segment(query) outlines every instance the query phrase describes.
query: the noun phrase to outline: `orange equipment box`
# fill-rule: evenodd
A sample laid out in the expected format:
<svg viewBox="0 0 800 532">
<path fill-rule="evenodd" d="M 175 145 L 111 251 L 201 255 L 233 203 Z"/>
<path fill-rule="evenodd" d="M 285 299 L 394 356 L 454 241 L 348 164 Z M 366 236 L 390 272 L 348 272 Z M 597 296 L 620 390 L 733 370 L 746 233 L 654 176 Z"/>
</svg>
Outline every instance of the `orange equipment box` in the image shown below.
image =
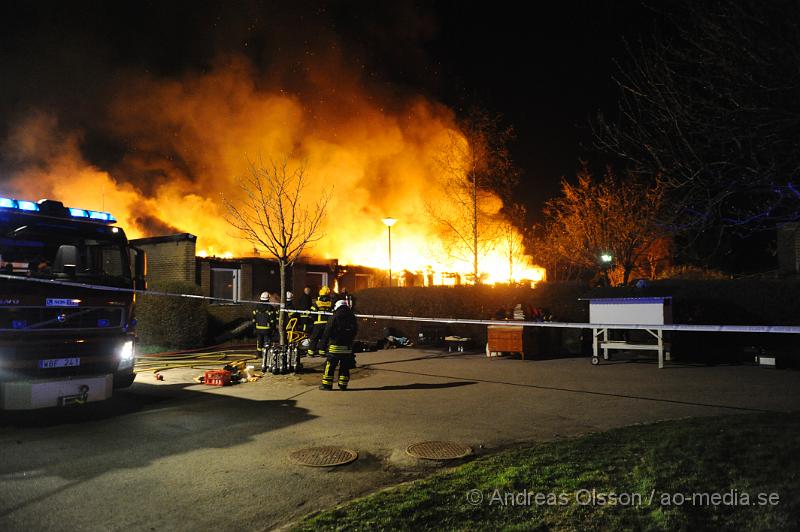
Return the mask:
<svg viewBox="0 0 800 532">
<path fill-rule="evenodd" d="M 225 386 L 231 384 L 231 372 L 226 370 L 206 370 L 204 376 L 204 382 L 206 385 L 217 386 Z"/>
<path fill-rule="evenodd" d="M 504 325 L 490 325 L 488 328 L 488 341 L 487 352 L 513 352 L 520 353 L 524 360 L 523 335 L 524 327 L 520 326 Z"/>
</svg>

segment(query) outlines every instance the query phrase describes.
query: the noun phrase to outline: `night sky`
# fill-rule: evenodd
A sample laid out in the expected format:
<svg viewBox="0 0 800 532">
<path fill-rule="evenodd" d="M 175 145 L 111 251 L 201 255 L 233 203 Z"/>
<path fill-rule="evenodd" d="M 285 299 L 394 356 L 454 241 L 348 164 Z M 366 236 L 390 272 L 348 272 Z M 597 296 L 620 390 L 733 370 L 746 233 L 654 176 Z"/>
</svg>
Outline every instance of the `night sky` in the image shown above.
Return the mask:
<svg viewBox="0 0 800 532">
<path fill-rule="evenodd" d="M 615 107 L 614 58 L 626 58 L 624 39 L 634 42 L 653 28 L 655 15 L 636 1 L 564 1 L 556 5 L 491 2 L 473 4 L 454 0 L 439 2 L 281 2 L 223 2 L 201 5 L 195 2 L 2 2 L 0 8 L 0 138 L 4 138 L 17 121 L 36 108 L 57 114 L 61 127 L 83 131 L 81 149 L 88 161 L 101 167 L 110 166 L 125 153 L 124 143 L 110 141 L 92 127 L 101 117 L 114 78 L 121 72 L 144 72 L 164 79 L 189 71 L 206 71 L 219 53 L 245 54 L 262 73 L 280 68 L 284 80 L 302 86 L 306 58 L 335 47 L 383 94 L 420 94 L 458 110 L 471 101 L 489 110 L 501 113 L 518 134 L 511 154 L 524 173 L 518 193 L 536 220 L 543 201 L 557 192 L 560 177 L 573 175 L 581 157 L 601 166 L 607 161 L 592 150 L 588 119 L 599 110 L 613 114 Z M 0 151 L 0 179 L 17 164 Z"/>
</svg>

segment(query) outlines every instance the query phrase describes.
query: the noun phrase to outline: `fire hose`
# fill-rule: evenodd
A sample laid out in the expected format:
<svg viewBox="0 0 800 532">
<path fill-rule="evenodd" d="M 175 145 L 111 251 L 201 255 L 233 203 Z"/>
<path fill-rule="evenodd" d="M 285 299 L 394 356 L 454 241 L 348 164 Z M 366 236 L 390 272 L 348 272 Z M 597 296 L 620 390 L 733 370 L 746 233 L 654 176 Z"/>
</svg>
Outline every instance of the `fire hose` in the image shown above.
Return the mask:
<svg viewBox="0 0 800 532">
<path fill-rule="evenodd" d="M 157 373 L 170 369 L 184 368 L 199 369 L 216 369 L 222 366 L 238 362 L 245 362 L 260 359 L 256 352 L 242 349 L 250 345 L 243 346 L 232 346 L 228 349 L 210 350 L 188 350 L 157 353 L 137 356 L 134 368 L 135 373 L 144 373 L 148 372 Z"/>
</svg>

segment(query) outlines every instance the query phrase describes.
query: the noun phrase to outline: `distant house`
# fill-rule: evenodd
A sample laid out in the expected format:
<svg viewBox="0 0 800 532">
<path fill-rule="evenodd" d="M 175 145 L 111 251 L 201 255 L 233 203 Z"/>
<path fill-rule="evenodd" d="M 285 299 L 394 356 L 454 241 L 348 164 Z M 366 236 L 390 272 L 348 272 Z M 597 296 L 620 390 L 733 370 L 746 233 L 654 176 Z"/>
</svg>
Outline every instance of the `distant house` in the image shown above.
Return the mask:
<svg viewBox="0 0 800 532">
<path fill-rule="evenodd" d="M 147 281 L 151 286 L 168 281 L 180 281 L 191 282 L 201 287 L 203 295 L 224 300 L 256 301 L 264 290 L 276 295 L 280 290 L 280 273 L 278 263 L 274 260 L 258 256 L 234 258 L 203 256 L 197 254 L 197 236 L 187 233 L 131 240 L 132 245 L 146 252 L 148 265 Z M 388 286 L 389 280 L 386 270 L 356 265 L 339 265 L 336 259 L 328 260 L 303 258 L 290 267 L 287 273 L 287 289 L 299 295 L 307 285 L 315 295 L 321 286 L 327 286 L 335 290 L 346 288 L 350 293 L 374 287 Z M 429 271 L 417 272 L 402 270 L 394 272 L 391 282 L 392 286 L 430 286 L 437 285 L 454 286 L 461 285 L 465 280 L 461 274 Z M 220 305 L 229 303 L 221 301 Z"/>
<path fill-rule="evenodd" d="M 361 290 L 371 288 L 382 285 L 386 276 L 385 272 L 368 267 L 362 266 L 340 266 L 337 271 L 338 281 L 336 288 L 340 289 L 345 288 L 351 293 Z"/>
<path fill-rule="evenodd" d="M 191 282 L 201 287 L 203 295 L 224 300 L 256 301 L 264 290 L 276 294 L 280 292 L 280 271 L 277 261 L 260 257 L 226 258 L 197 256 L 196 248 L 197 236 L 187 233 L 131 240 L 132 245 L 146 252 L 148 265 L 146 278 L 150 286 L 169 281 Z M 333 288 L 337 279 L 338 265 L 337 260 L 323 261 L 310 259 L 296 262 L 287 272 L 287 288 L 299 295 L 305 286 L 310 286 L 315 294 L 323 284 Z M 352 283 L 347 283 L 348 290 L 354 291 L 359 278 L 355 276 Z M 369 286 L 369 279 L 361 278 L 361 285 Z"/>
</svg>

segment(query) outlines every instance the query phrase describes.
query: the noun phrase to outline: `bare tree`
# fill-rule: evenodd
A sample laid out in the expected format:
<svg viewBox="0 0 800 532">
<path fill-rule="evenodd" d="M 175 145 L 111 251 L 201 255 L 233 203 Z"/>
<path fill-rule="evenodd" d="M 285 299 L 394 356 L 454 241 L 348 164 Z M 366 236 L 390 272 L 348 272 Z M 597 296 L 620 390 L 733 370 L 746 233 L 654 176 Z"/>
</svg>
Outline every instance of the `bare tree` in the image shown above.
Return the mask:
<svg viewBox="0 0 800 532">
<path fill-rule="evenodd" d="M 524 254 L 524 237 L 518 228 L 518 224 L 525 226 L 526 209 L 523 204 L 515 203 L 508 209 L 509 220 L 502 222 L 499 229 L 500 237 L 500 242 L 507 256 L 509 269 L 509 283 L 513 283 L 515 266 L 520 263 L 519 257 Z"/>
<path fill-rule="evenodd" d="M 321 225 L 331 194 L 330 189 L 313 202 L 306 202 L 303 196 L 308 180 L 305 163 L 301 163 L 290 170 L 288 156 L 279 161 L 271 160 L 268 164 L 261 163 L 257 165 L 251 162 L 249 174 L 238 181 L 245 198 L 239 206 L 222 197 L 228 213 L 226 221 L 240 232 L 242 238 L 253 244 L 255 248 L 261 249 L 278 262 L 280 271 L 280 303 L 282 311 L 286 305 L 286 271 L 312 243 L 322 238 Z M 279 312 L 280 345 L 285 345 L 284 312 Z"/>
<path fill-rule="evenodd" d="M 577 270 L 595 271 L 603 267 L 601 256 L 610 255 L 612 261 L 619 269 L 618 284 L 627 284 L 633 271 L 655 260 L 647 254 L 652 254 L 656 243 L 665 236 L 657 221 L 663 200 L 664 190 L 660 184 L 650 185 L 639 183 L 633 177 L 617 178 L 609 169 L 604 177 L 598 181 L 594 179 L 585 165 L 579 173 L 575 184 L 562 180 L 562 196 L 549 200 L 544 211 L 547 217 L 543 247 L 554 256 L 551 260 L 573 267 Z"/>
<path fill-rule="evenodd" d="M 691 242 L 708 241 L 703 244 L 715 253 L 725 234 L 746 235 L 782 222 L 800 219 L 800 59 L 800 11 L 795 1 L 723 0 L 716 2 L 688 1 L 654 5 L 666 27 L 661 31 L 654 31 L 645 43 L 630 47 L 630 58 L 620 66 L 617 81 L 621 94 L 618 116 L 610 120 L 600 115 L 593 126 L 598 147 L 628 161 L 635 170 L 646 176 L 660 176 L 668 191 L 671 209 L 663 211 L 662 219 L 674 232 L 692 236 Z"/>
<path fill-rule="evenodd" d="M 498 219 L 496 205 L 492 205 L 499 197 L 506 199 L 517 180 L 518 173 L 510 158 L 507 144 L 513 137 L 513 129 L 501 126 L 501 116 L 491 114 L 473 107 L 458 124 L 459 130 L 451 132 L 436 161 L 441 171 L 438 182 L 448 201 L 446 206 L 428 205 L 428 212 L 441 228 L 451 246 L 451 254 L 472 263 L 472 277 L 477 285 L 482 279 L 478 259 L 496 245 L 498 234 Z"/>
</svg>

